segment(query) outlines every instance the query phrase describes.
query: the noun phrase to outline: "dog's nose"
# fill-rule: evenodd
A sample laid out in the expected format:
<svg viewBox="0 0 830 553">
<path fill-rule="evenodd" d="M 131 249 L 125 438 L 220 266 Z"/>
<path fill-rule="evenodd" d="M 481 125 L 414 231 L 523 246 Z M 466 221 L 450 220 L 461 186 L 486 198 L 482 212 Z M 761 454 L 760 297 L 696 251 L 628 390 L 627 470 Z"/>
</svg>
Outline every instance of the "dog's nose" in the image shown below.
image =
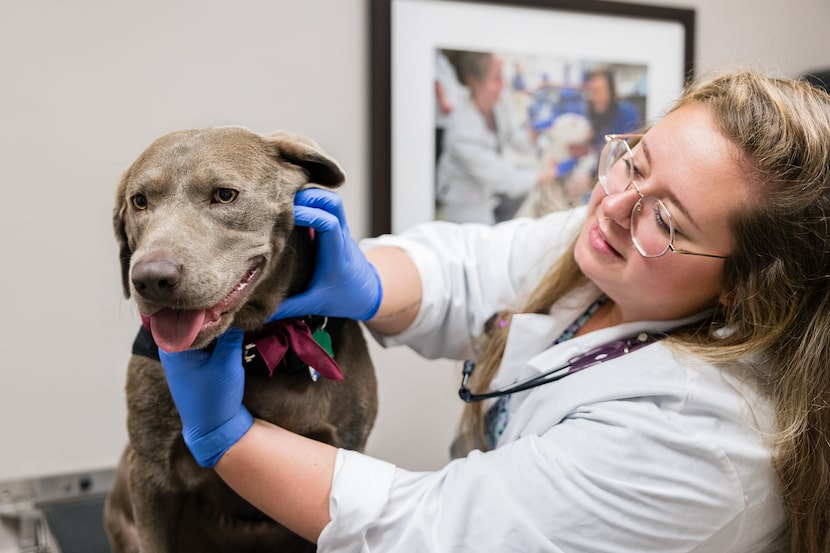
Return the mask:
<svg viewBox="0 0 830 553">
<path fill-rule="evenodd" d="M 171 295 L 180 282 L 181 274 L 180 266 L 168 260 L 156 260 L 136 263 L 132 269 L 131 279 L 137 293 L 146 298 L 159 301 L 169 299 Z"/>
</svg>

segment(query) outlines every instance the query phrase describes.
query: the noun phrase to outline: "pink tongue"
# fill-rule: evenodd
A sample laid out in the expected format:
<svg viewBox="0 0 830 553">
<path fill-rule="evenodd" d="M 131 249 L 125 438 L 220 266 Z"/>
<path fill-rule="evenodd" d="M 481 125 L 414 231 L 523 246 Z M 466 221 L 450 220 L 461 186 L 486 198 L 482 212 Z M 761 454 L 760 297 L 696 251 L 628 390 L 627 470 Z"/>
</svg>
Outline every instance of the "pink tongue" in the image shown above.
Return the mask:
<svg viewBox="0 0 830 553">
<path fill-rule="evenodd" d="M 145 326 L 149 328 L 157 345 L 165 351 L 172 353 L 183 351 L 190 347 L 201 329 L 206 317 L 206 310 L 183 310 L 163 309 L 149 317 L 149 321 L 142 317 Z"/>
</svg>

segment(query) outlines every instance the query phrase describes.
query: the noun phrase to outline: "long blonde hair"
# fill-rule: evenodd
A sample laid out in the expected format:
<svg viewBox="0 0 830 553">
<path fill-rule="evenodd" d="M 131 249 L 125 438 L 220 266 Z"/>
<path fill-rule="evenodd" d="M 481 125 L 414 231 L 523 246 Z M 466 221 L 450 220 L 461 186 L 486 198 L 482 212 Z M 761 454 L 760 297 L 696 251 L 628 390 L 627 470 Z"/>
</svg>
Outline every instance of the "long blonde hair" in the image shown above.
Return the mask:
<svg viewBox="0 0 830 553">
<path fill-rule="evenodd" d="M 672 342 L 704 358 L 725 365 L 762 351 L 768 360 L 754 375 L 760 389 L 770 397 L 776 408 L 776 432 L 769 438 L 773 465 L 781 481 L 783 501 L 789 515 L 789 533 L 792 550 L 807 553 L 830 552 L 830 332 L 830 95 L 808 83 L 764 76 L 750 71 L 723 75 L 687 89 L 673 109 L 693 104 L 706 106 L 719 130 L 739 148 L 748 179 L 755 184 L 757 201 L 732 216 L 729 222 L 735 248 L 724 263 L 724 281 L 730 305 L 718 307 L 702 326 L 673 335 Z M 586 280 L 573 258 L 573 245 L 549 270 L 519 312 L 549 313 L 553 303 Z M 493 325 L 483 336 L 482 348 L 471 387 L 474 391 L 487 390 L 499 367 L 510 325 Z M 480 403 L 466 407 L 461 428 L 479 437 L 482 433 L 482 415 Z M 727 326 L 729 333 L 716 332 Z"/>
</svg>

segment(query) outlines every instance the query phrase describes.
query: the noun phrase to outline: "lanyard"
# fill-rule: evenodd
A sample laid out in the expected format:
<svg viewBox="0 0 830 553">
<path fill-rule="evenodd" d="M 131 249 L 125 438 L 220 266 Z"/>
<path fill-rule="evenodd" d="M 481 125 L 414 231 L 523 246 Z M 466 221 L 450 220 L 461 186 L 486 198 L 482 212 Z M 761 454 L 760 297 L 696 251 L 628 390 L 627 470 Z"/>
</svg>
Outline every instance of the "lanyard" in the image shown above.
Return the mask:
<svg viewBox="0 0 830 553">
<path fill-rule="evenodd" d="M 600 363 L 611 360 L 634 351 L 658 340 L 664 336 L 646 332 L 642 332 L 634 337 L 613 341 L 594 348 L 584 353 L 569 359 L 566 364 L 497 390 L 480 394 L 474 394 L 468 387 L 468 381 L 475 368 L 475 362 L 470 359 L 464 361 L 462 371 L 462 381 L 458 392 L 461 399 L 468 404 L 492 398 L 513 394 L 559 380 L 571 374 Z"/>
</svg>

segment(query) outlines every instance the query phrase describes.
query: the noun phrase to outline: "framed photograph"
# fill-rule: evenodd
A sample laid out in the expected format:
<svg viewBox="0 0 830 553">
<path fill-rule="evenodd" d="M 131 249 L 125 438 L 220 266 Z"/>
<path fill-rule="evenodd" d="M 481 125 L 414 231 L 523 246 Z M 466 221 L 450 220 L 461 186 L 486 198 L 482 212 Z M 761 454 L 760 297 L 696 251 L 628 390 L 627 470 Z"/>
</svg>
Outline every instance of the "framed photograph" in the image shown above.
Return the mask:
<svg viewBox="0 0 830 553">
<path fill-rule="evenodd" d="M 606 133 L 630 132 L 646 127 L 663 114 L 693 76 L 695 10 L 594 0 L 371 0 L 371 125 L 372 233 L 399 232 L 417 223 L 433 219 L 491 223 L 517 216 L 537 216 L 549 210 L 569 208 L 584 201 L 593 184 L 597 157 Z"/>
</svg>

